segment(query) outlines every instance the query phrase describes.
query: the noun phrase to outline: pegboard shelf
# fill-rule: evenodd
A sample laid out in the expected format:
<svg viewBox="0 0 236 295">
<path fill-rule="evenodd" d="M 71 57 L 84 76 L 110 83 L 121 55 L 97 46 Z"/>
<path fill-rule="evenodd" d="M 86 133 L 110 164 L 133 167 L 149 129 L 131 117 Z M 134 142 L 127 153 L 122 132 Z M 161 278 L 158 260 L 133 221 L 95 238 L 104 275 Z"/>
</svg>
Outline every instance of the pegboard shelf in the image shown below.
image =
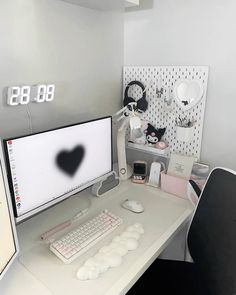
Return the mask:
<svg viewBox="0 0 236 295">
<path fill-rule="evenodd" d="M 147 145 L 131 143 L 132 142 L 128 142 L 127 147 L 131 149 L 143 151 L 147 153 L 148 153 L 161 156 L 164 157 L 168 157 L 169 155 L 170 150 L 168 146 L 167 148 L 161 150 Z"/>
<path fill-rule="evenodd" d="M 146 88 L 146 95 L 148 103 L 148 109 L 141 115 L 141 119 L 150 123 L 156 128 L 166 128 L 166 131 L 163 137 L 163 141 L 167 143 L 170 149 L 170 152 L 193 156 L 200 160 L 201 144 L 206 100 L 209 66 L 125 66 L 123 74 L 123 94 L 127 85 L 132 81 L 140 81 Z M 175 84 L 181 80 L 196 81 L 202 84 L 203 90 L 203 95 L 196 105 L 194 105 L 191 109 L 185 110 L 179 106 L 174 97 L 174 92 Z M 177 140 L 177 132 L 176 121 L 179 117 L 194 120 L 195 122 L 192 139 L 186 142 Z M 129 96 L 137 100 L 143 95 L 140 87 L 133 86 L 129 91 Z M 162 89 L 161 97 L 157 95 L 158 91 L 156 91 Z"/>
</svg>

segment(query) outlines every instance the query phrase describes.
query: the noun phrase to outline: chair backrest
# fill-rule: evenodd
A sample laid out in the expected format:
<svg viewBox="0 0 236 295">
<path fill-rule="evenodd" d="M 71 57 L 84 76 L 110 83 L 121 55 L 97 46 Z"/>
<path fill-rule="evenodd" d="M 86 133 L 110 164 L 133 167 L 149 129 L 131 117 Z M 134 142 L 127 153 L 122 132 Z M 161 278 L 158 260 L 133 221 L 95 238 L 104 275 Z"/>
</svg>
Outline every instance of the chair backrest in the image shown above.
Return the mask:
<svg viewBox="0 0 236 295">
<path fill-rule="evenodd" d="M 236 295 L 236 172 L 222 168 L 215 168 L 210 174 L 203 190 L 190 227 L 187 239 L 189 251 L 198 269 L 209 284 L 213 294 L 232 295 Z"/>
</svg>

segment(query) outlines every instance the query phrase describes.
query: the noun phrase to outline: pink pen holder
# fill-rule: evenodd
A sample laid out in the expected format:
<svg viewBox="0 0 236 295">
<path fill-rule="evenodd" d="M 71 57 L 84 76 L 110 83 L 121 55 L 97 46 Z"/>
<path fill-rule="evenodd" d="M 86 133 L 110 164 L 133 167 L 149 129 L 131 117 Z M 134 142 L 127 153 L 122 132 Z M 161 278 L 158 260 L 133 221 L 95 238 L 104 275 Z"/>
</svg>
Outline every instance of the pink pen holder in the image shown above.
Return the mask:
<svg viewBox="0 0 236 295">
<path fill-rule="evenodd" d="M 187 198 L 187 188 L 188 180 L 174 176 L 166 174 L 165 174 L 163 170 L 161 173 L 161 189 L 166 192 L 169 193 L 170 193 L 182 198 Z"/>
</svg>

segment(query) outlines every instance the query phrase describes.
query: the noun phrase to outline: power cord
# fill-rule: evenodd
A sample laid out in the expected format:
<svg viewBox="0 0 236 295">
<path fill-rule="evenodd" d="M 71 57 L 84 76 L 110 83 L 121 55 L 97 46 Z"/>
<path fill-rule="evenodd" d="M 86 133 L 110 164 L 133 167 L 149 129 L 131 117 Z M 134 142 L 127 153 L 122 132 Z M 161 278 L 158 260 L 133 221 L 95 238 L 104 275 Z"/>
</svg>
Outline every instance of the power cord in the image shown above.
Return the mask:
<svg viewBox="0 0 236 295">
<path fill-rule="evenodd" d="M 26 108 L 26 109 L 28 120 L 29 130 L 32 135 L 33 132 L 32 119 L 28 105 L 27 103 Z"/>
</svg>

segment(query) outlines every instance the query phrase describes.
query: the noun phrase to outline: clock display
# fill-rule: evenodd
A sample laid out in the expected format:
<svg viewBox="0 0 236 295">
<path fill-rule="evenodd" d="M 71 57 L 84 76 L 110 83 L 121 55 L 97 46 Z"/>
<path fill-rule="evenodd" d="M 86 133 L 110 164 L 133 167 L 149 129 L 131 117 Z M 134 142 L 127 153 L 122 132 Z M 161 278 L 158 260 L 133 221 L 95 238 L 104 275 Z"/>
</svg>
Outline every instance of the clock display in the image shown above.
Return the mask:
<svg viewBox="0 0 236 295">
<path fill-rule="evenodd" d="M 20 86 L 16 86 L 8 87 L 7 92 L 7 104 L 11 106 L 23 105 L 27 105 L 29 102 L 33 101 L 38 103 L 45 102 L 49 102 L 54 100 L 55 89 L 55 85 L 53 84 L 38 84 L 40 85 L 27 86 L 29 85 Z"/>
</svg>

